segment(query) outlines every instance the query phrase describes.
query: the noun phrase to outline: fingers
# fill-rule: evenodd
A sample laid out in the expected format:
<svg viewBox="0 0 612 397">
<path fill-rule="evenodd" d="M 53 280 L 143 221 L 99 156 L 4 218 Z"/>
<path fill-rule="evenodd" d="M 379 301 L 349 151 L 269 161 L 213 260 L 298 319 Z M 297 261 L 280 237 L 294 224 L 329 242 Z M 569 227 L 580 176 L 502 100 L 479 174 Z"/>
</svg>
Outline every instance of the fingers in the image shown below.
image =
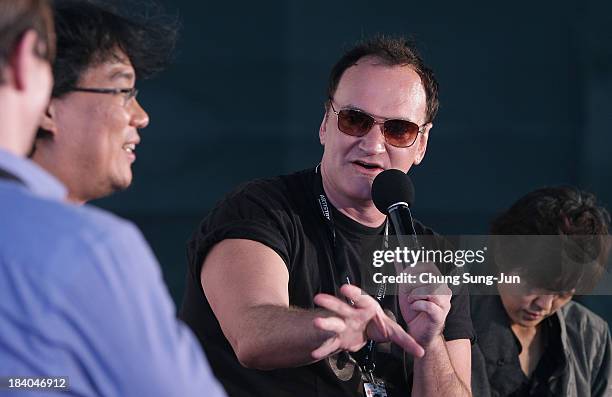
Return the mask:
<svg viewBox="0 0 612 397">
<path fill-rule="evenodd" d="M 389 318 L 388 318 L 387 325 L 389 337 L 389 340 L 401 347 L 408 353 L 414 356 L 418 357 L 422 357 L 425 353 L 423 348 L 415 340 L 415 339 L 402 329 L 401 326 Z"/>
<path fill-rule="evenodd" d="M 452 290 L 445 284 L 429 284 L 425 285 L 422 285 L 418 287 L 411 290 L 410 293 L 411 295 L 428 296 L 444 296 L 446 297 L 452 295 Z"/>
<path fill-rule="evenodd" d="M 328 338 L 322 345 L 316 349 L 311 353 L 311 357 L 315 360 L 319 360 L 324 358 L 334 353 L 340 349 L 340 340 L 337 338 Z"/>
<path fill-rule="evenodd" d="M 423 286 L 412 290 L 410 294 L 402 296 L 401 300 L 407 304 L 410 304 L 419 300 L 424 300 L 433 302 L 442 307 L 450 306 L 450 302 L 452 291 L 445 285 L 432 285 L 428 286 Z"/>
<path fill-rule="evenodd" d="M 427 313 L 430 317 L 437 322 L 445 320 L 446 314 L 444 309 L 440 306 L 432 302 L 425 300 L 419 300 L 411 304 L 411 309 L 417 312 L 423 312 Z"/>
<path fill-rule="evenodd" d="M 427 263 L 419 262 L 415 267 L 404 270 L 397 273 L 407 274 L 413 277 L 413 282 L 399 284 L 399 291 L 404 294 L 409 294 L 416 289 L 423 287 L 431 286 L 435 288 L 439 287 L 441 288 L 448 287 L 446 283 L 429 283 L 425 281 L 422 281 L 421 275 L 425 274 L 435 276 L 441 275 L 441 274 L 437 266 L 433 263 L 425 262 Z M 434 292 L 430 294 L 436 293 L 443 294 L 442 290 Z M 423 296 L 431 293 L 422 293 Z M 429 280 L 429 277 L 425 278 Z"/>
<path fill-rule="evenodd" d="M 311 353 L 311 357 L 316 360 L 319 360 L 331 354 L 340 349 L 341 345 L 341 340 L 336 336 L 342 332 L 347 328 L 343 320 L 337 317 L 318 317 L 313 320 L 314 327 L 320 330 L 333 333 L 332 336 L 325 340 L 323 344 L 313 351 Z"/>
<path fill-rule="evenodd" d="M 387 321 L 388 317 L 382 310 L 372 318 L 371 322 L 378 334 L 385 340 L 389 340 L 389 331 L 387 325 Z"/>
<path fill-rule="evenodd" d="M 355 308 L 360 312 L 362 319 L 366 321 L 366 327 L 368 322 L 371 322 L 381 336 L 382 335 L 387 340 L 387 331 L 384 319 L 387 318 L 379 304 L 374 298 L 365 293 L 359 288 L 353 285 L 345 284 L 340 289 L 341 293 L 353 302 Z"/>
<path fill-rule="evenodd" d="M 358 301 L 354 307 L 333 296 L 326 294 L 317 294 L 314 299 L 315 304 L 331 312 L 331 315 L 326 317 L 318 317 L 313 320 L 313 326 L 317 329 L 331 333 L 329 337 L 321 345 L 311 353 L 312 357 L 317 360 L 335 352 L 340 349 L 344 350 L 355 351 L 366 343 L 366 334 L 365 330 L 369 323 L 376 314 L 377 302 L 373 300 L 374 304 L 362 298 L 360 289 L 352 286 L 347 286 L 348 288 L 343 288 L 343 294 L 350 299 L 354 299 Z M 358 305 L 365 306 L 365 308 L 358 307 Z"/>
<path fill-rule="evenodd" d="M 356 315 L 356 309 L 361 309 L 360 314 L 368 319 L 374 316 L 376 312 L 380 307 L 379 303 L 375 299 L 368 295 L 363 293 L 361 289 L 353 285 L 345 284 L 340 288 L 340 292 L 353 303 L 353 306 L 331 295 L 325 294 L 317 294 L 314 299 L 314 303 L 341 316 L 341 317 L 346 318 Z"/>
<path fill-rule="evenodd" d="M 340 291 L 345 297 L 349 299 L 353 302 L 355 307 L 364 309 L 371 308 L 376 308 L 380 306 L 377 301 L 369 295 L 363 292 L 360 288 L 353 285 L 347 284 L 341 285 Z"/>
<path fill-rule="evenodd" d="M 338 334 L 342 332 L 346 329 L 346 325 L 344 321 L 337 317 L 318 317 L 313 320 L 313 325 L 318 329 L 324 331 L 332 332 Z"/>
<path fill-rule="evenodd" d="M 365 335 L 361 333 L 367 330 L 368 337 L 380 342 L 390 341 L 396 344 L 413 356 L 420 357 L 424 355 L 423 347 L 397 323 L 385 314 L 377 301 L 369 295 L 363 293 L 361 289 L 352 285 L 343 285 L 339 291 L 355 305 L 352 306 L 333 296 L 326 294 L 316 294 L 314 301 L 317 305 L 330 311 L 335 315 L 328 317 L 317 317 L 313 323 L 317 329 L 335 334 L 335 336 L 328 339 L 319 347 L 312 352 L 312 357 L 317 360 L 327 356 L 335 352 L 339 349 L 347 349 L 352 350 L 356 346 L 365 342 Z M 414 311 L 431 311 L 437 318 L 445 311 L 432 302 L 423 301 L 438 308 L 437 312 L 429 306 L 424 307 L 419 304 L 414 307 Z"/>
<path fill-rule="evenodd" d="M 406 299 L 405 302 L 401 302 L 405 305 L 409 305 L 412 309 L 413 308 L 414 303 L 421 301 L 425 302 L 429 302 L 439 307 L 442 311 L 446 311 L 450 310 L 450 300 L 443 296 L 433 296 L 411 296 Z"/>
<path fill-rule="evenodd" d="M 351 306 L 344 302 L 334 296 L 322 293 L 318 294 L 314 297 L 314 303 L 319 306 L 339 315 L 344 318 L 352 316 L 354 310 Z"/>
</svg>

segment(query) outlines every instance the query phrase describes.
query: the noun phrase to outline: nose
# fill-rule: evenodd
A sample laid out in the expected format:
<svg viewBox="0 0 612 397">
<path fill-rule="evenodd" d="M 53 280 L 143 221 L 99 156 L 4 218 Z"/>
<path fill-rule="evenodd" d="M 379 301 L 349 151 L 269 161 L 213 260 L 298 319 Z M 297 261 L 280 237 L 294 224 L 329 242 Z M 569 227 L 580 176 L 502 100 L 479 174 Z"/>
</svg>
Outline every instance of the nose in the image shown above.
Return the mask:
<svg viewBox="0 0 612 397">
<path fill-rule="evenodd" d="M 142 129 L 147 127 L 150 121 L 149 117 L 146 111 L 141 107 L 140 103 L 136 100 L 133 101 L 132 116 L 130 121 L 130 125 L 138 129 Z"/>
<path fill-rule="evenodd" d="M 367 154 L 376 154 L 385 152 L 385 140 L 382 129 L 384 125 L 375 123 L 368 132 L 368 133 L 360 138 L 359 146 L 362 151 Z"/>
<path fill-rule="evenodd" d="M 536 311 L 543 311 L 548 313 L 551 311 L 554 298 L 554 295 L 539 295 L 535 300 L 534 302 L 535 306 L 539 309 Z"/>
</svg>

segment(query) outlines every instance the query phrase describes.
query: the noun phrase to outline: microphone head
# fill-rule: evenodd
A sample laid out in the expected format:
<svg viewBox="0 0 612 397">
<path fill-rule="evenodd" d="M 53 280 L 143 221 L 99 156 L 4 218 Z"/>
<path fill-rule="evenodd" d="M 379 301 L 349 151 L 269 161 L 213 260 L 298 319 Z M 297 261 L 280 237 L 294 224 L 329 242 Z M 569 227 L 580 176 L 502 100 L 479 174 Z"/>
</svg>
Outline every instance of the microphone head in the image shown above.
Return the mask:
<svg viewBox="0 0 612 397">
<path fill-rule="evenodd" d="M 387 169 L 376 176 L 372 185 L 372 199 L 375 205 L 380 212 L 387 215 L 389 207 L 399 202 L 405 202 L 411 207 L 415 198 L 415 190 L 410 178 L 407 174 L 397 169 Z"/>
</svg>

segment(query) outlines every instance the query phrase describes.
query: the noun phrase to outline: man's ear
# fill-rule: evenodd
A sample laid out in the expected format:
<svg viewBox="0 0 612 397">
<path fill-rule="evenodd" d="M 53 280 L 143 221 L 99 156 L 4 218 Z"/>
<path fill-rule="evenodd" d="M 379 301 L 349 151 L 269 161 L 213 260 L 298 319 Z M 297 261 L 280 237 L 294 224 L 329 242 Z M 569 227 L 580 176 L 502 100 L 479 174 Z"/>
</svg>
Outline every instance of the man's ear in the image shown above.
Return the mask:
<svg viewBox="0 0 612 397">
<path fill-rule="evenodd" d="M 34 30 L 30 29 L 24 33 L 15 46 L 9 58 L 9 65 L 11 70 L 9 73 L 9 79 L 18 91 L 23 91 L 27 89 L 30 81 L 29 77 L 35 71 L 36 59 L 35 50 L 38 43 L 38 35 Z"/>
<path fill-rule="evenodd" d="M 57 133 L 56 112 L 55 103 L 56 99 L 52 98 L 41 118 L 40 124 L 40 128 L 44 129 L 54 135 Z"/>
<path fill-rule="evenodd" d="M 319 132 L 319 136 L 321 145 L 325 146 L 326 128 L 326 123 L 328 118 L 328 114 L 327 107 L 322 121 L 320 125 Z"/>
<path fill-rule="evenodd" d="M 433 127 L 433 123 L 429 123 L 424 127 L 424 131 L 418 135 L 416 143 L 418 145 L 416 154 L 414 162 L 414 165 L 419 165 L 423 160 L 425 156 L 427 148 L 429 133 L 430 129 Z"/>
</svg>

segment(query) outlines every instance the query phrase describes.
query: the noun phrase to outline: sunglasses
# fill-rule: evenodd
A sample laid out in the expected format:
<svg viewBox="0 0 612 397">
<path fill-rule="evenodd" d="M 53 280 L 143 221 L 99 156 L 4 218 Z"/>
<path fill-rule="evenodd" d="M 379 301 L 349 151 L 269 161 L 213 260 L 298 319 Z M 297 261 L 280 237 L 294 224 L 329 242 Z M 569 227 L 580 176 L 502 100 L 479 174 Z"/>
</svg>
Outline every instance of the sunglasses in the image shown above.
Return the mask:
<svg viewBox="0 0 612 397">
<path fill-rule="evenodd" d="M 426 124 L 420 126 L 412 121 L 400 119 L 385 119 L 378 121 L 371 115 L 360 110 L 347 108 L 336 111 L 333 104 L 333 100 L 330 97 L 329 101 L 332 111 L 337 115 L 338 121 L 338 129 L 342 132 L 350 136 L 361 137 L 366 135 L 372 129 L 373 125 L 378 124 L 382 125 L 381 129 L 386 142 L 392 146 L 405 148 L 412 146 L 415 142 L 418 134 L 423 132 L 423 128 Z"/>
</svg>

